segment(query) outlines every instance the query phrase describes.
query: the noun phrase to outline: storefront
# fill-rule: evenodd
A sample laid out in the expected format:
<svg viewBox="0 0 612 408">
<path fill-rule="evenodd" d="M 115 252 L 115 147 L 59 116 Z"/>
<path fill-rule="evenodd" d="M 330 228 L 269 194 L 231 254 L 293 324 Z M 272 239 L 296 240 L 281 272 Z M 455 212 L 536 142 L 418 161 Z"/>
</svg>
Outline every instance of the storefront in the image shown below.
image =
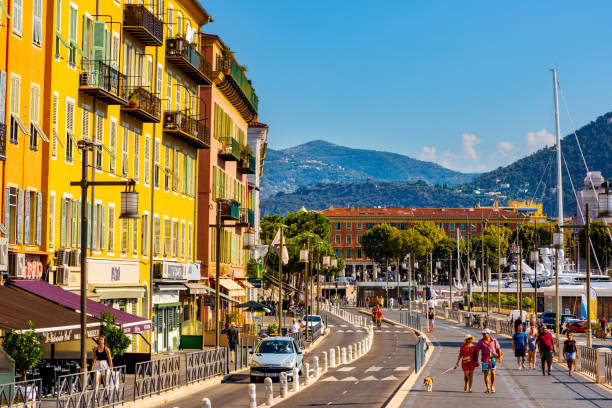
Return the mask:
<svg viewBox="0 0 612 408">
<path fill-rule="evenodd" d="M 185 263 L 186 273 L 186 277 L 189 282 L 184 283 L 186 290 L 180 292 L 181 309 L 180 320 L 180 349 L 202 349 L 203 333 L 204 309 L 204 296 L 209 293 L 204 285 L 199 282 L 201 278 L 200 273 L 200 263 Z"/>
<path fill-rule="evenodd" d="M 180 300 L 180 293 L 187 290 L 186 284 L 187 270 L 184 263 L 172 262 L 163 261 L 155 264 L 155 277 L 153 287 L 152 305 L 153 309 L 153 351 L 158 353 L 178 349 L 180 342 L 180 316 L 182 308 L 182 304 Z"/>
</svg>

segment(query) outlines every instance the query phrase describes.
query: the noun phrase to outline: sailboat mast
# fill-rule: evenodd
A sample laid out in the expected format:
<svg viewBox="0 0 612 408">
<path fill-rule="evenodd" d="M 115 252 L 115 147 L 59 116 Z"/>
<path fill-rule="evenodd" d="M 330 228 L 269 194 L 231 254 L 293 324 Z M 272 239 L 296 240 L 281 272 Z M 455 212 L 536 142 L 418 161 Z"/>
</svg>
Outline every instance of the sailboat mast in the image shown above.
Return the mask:
<svg viewBox="0 0 612 408">
<path fill-rule="evenodd" d="M 558 103 L 558 90 L 557 73 L 555 68 L 552 69 L 553 78 L 554 96 L 555 114 L 556 136 L 557 170 L 557 188 L 558 210 L 558 224 L 561 228 L 563 224 L 563 203 L 562 180 L 561 151 L 561 144 L 560 127 Z"/>
</svg>

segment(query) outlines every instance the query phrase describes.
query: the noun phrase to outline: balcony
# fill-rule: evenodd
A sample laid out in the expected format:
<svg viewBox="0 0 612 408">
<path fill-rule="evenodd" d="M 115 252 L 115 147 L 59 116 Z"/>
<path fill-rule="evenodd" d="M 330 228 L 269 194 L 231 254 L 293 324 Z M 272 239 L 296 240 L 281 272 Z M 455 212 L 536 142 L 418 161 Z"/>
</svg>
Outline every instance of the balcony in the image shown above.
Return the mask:
<svg viewBox="0 0 612 408">
<path fill-rule="evenodd" d="M 245 174 L 255 174 L 256 170 L 256 162 L 255 157 L 251 154 L 245 153 L 243 152 L 239 161 L 238 162 L 238 170 Z"/>
<path fill-rule="evenodd" d="M 255 217 L 254 210 L 246 208 L 241 208 L 240 210 L 240 214 L 239 219 L 236 225 L 236 226 L 241 227 L 250 228 L 254 226 L 255 224 Z"/>
<path fill-rule="evenodd" d="M 161 100 L 156 96 L 150 92 L 147 88 L 139 86 L 126 86 L 122 88 L 121 95 L 127 102 L 126 105 L 122 106 L 121 111 L 145 123 L 159 123 L 161 120 Z"/>
<path fill-rule="evenodd" d="M 199 149 L 206 149 L 210 148 L 210 129 L 208 128 L 201 122 L 182 111 L 166 111 L 163 115 L 163 129 L 164 133 L 172 135 L 181 139 Z"/>
<path fill-rule="evenodd" d="M 6 159 L 6 147 L 7 129 L 7 125 L 4 123 L 0 123 L 0 161 L 5 161 Z"/>
<path fill-rule="evenodd" d="M 238 221 L 240 218 L 240 205 L 237 201 L 233 200 L 229 200 L 221 203 L 221 219 L 226 220 L 233 220 Z"/>
<path fill-rule="evenodd" d="M 196 47 L 190 44 L 183 37 L 166 38 L 166 59 L 171 62 L 174 66 L 198 85 L 209 85 L 212 83 L 211 79 L 212 67 L 210 63 L 197 51 Z"/>
<path fill-rule="evenodd" d="M 244 70 L 233 58 L 217 55 L 216 66 L 217 72 L 223 73 L 223 78 L 218 80 L 217 86 L 224 94 L 237 108 L 245 120 L 249 122 L 253 120 L 258 110 L 258 98 L 250 82 L 244 73 Z"/>
<path fill-rule="evenodd" d="M 123 11 L 123 25 L 124 31 L 129 33 L 143 45 L 148 46 L 161 46 L 163 43 L 163 36 L 164 26 L 163 22 L 159 19 L 143 5 L 135 4 L 125 4 Z"/>
<path fill-rule="evenodd" d="M 116 69 L 107 64 L 103 61 L 93 60 L 83 60 L 81 72 L 79 76 L 79 90 L 84 93 L 104 102 L 109 105 L 123 105 L 127 104 L 127 100 L 120 95 L 120 91 L 125 81 L 126 76 L 121 73 Z"/>
<path fill-rule="evenodd" d="M 239 161 L 241 158 L 241 147 L 239 142 L 233 138 L 229 137 L 220 139 L 222 146 L 219 152 L 219 157 L 227 161 Z"/>
</svg>

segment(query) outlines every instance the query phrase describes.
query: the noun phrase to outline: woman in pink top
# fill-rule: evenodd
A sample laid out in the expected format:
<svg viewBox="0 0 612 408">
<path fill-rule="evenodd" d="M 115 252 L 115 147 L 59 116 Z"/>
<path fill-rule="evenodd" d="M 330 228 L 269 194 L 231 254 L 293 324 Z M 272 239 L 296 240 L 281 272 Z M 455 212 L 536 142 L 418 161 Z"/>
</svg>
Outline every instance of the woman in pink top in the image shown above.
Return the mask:
<svg viewBox="0 0 612 408">
<path fill-rule="evenodd" d="M 501 362 L 503 354 L 497 340 L 491 337 L 489 328 L 482 331 L 483 336 L 481 340 L 477 343 L 475 352 L 476 360 L 479 352 L 483 355 L 481 358 L 485 384 L 487 389 L 486 389 L 485 393 L 495 393 L 494 385 L 495 381 L 495 372 L 497 361 Z M 490 375 L 490 382 L 489 379 L 489 373 Z"/>
<path fill-rule="evenodd" d="M 473 374 L 474 370 L 478 365 L 475 355 L 476 346 L 473 344 L 474 336 L 468 334 L 465 338 L 464 343 L 460 346 L 459 355 L 456 363 L 454 367 L 456 370 L 461 360 L 461 365 L 464 375 L 464 391 L 471 392 L 473 378 Z"/>
</svg>

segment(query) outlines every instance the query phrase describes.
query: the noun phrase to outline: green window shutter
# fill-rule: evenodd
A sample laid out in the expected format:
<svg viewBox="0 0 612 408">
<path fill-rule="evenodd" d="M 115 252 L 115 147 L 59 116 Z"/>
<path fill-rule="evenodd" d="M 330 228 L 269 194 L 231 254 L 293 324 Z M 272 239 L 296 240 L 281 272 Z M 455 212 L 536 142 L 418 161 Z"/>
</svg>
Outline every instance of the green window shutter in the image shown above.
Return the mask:
<svg viewBox="0 0 612 408">
<path fill-rule="evenodd" d="M 30 209 L 31 211 L 30 204 L 30 197 L 31 195 L 29 191 L 26 190 L 24 200 L 24 243 L 28 245 L 31 244 L 30 239 Z"/>
<path fill-rule="evenodd" d="M 78 209 L 76 204 L 77 200 L 72 200 L 72 230 L 71 228 L 72 246 L 73 248 L 77 248 L 79 245 L 78 241 L 76 240 L 77 232 Z"/>
<path fill-rule="evenodd" d="M 83 36 L 82 45 L 82 49 L 84 53 L 84 56 L 89 57 L 90 53 L 89 54 L 89 49 L 90 45 L 87 40 L 88 38 L 88 19 L 86 15 L 84 13 L 83 18 L 82 26 Z"/>
<path fill-rule="evenodd" d="M 104 205 L 102 205 L 101 210 L 102 208 L 101 215 L 101 221 L 100 242 L 100 249 L 103 250 L 105 249 L 105 228 L 106 210 Z"/>
<path fill-rule="evenodd" d="M 42 231 L 42 193 L 38 192 L 37 195 L 37 209 L 36 214 L 37 218 L 36 223 L 36 245 L 41 245 Z"/>
<path fill-rule="evenodd" d="M 62 197 L 61 202 L 61 216 L 60 237 L 60 248 L 64 248 L 66 244 L 66 219 L 67 199 Z"/>
<path fill-rule="evenodd" d="M 23 190 L 19 189 L 17 191 L 17 223 L 16 227 L 17 243 L 22 245 L 23 241 Z"/>
<path fill-rule="evenodd" d="M 110 65 L 110 55 L 111 45 L 110 47 L 111 41 L 111 35 L 110 30 L 106 29 L 106 26 L 105 28 L 105 42 L 104 46 L 105 58 L 106 63 Z"/>
<path fill-rule="evenodd" d="M 98 61 L 103 61 L 105 58 L 106 52 L 105 52 L 106 32 L 106 26 L 104 21 L 93 21 L 92 26 L 93 26 L 92 45 L 93 56 L 93 60 Z"/>
</svg>

